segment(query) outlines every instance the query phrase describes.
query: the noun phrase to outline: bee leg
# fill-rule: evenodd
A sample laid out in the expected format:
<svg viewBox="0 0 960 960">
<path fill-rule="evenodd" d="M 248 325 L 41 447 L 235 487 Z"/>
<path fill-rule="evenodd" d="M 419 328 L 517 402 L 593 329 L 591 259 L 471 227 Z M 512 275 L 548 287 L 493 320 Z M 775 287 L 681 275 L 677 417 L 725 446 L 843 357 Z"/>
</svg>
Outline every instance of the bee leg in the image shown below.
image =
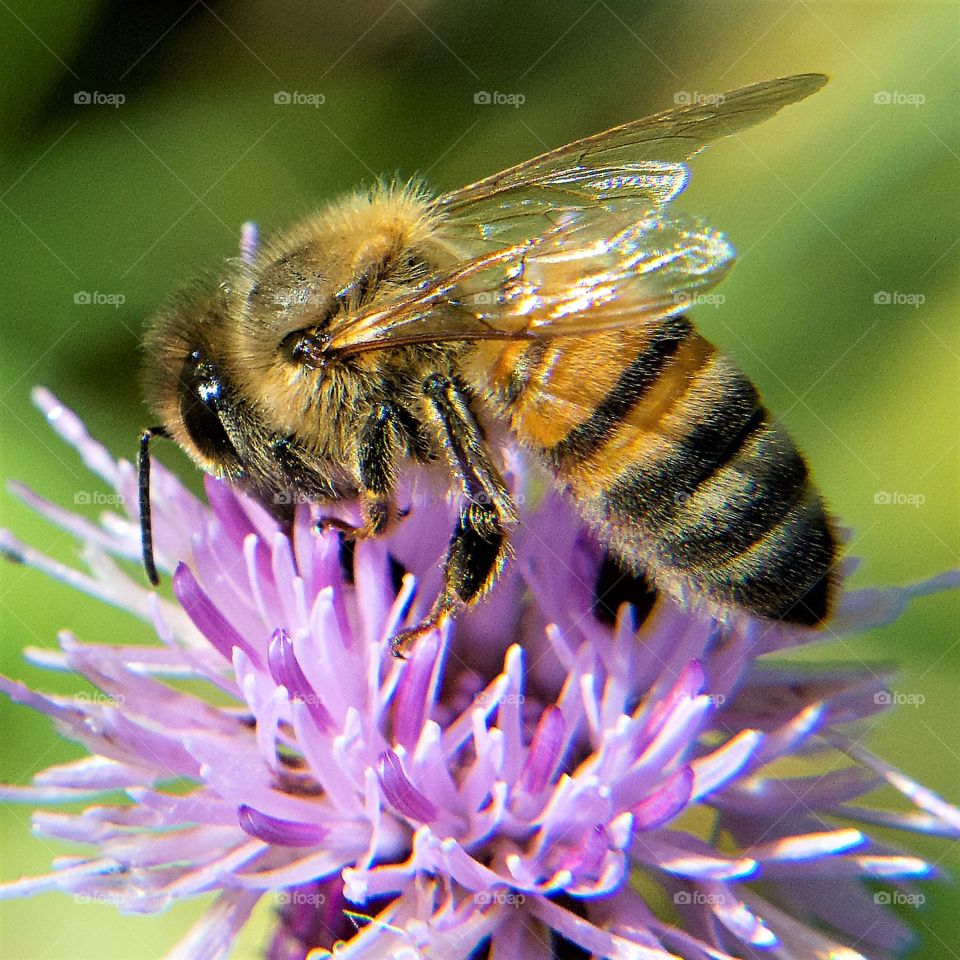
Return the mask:
<svg viewBox="0 0 960 960">
<path fill-rule="evenodd" d="M 334 529 L 355 540 L 367 539 L 384 534 L 400 515 L 393 502 L 393 493 L 396 477 L 396 464 L 401 451 L 395 409 L 390 403 L 377 403 L 358 435 L 358 455 L 357 470 L 361 484 L 360 501 L 364 519 L 360 527 L 335 517 L 322 517 L 317 524 L 317 530 Z"/>
<path fill-rule="evenodd" d="M 398 516 L 392 497 L 396 482 L 398 460 L 403 451 L 402 432 L 397 420 L 399 414 L 392 404 L 381 402 L 376 404 L 360 432 L 358 439 L 358 471 L 362 489 L 361 500 L 364 516 L 363 535 L 375 536 L 385 533 Z"/>
<path fill-rule="evenodd" d="M 469 399 L 461 388 L 448 378 L 436 374 L 425 383 L 424 390 L 438 417 L 447 451 L 461 483 L 465 500 L 444 561 L 444 581 L 442 590 L 429 614 L 421 623 L 397 634 L 390 642 L 394 656 L 402 657 L 418 637 L 439 625 L 442 619 L 459 608 L 473 603 L 489 590 L 499 575 L 509 554 L 509 544 L 506 526 L 517 519 L 514 505 L 499 474 L 490 459 L 481 428 L 469 407 Z"/>
</svg>

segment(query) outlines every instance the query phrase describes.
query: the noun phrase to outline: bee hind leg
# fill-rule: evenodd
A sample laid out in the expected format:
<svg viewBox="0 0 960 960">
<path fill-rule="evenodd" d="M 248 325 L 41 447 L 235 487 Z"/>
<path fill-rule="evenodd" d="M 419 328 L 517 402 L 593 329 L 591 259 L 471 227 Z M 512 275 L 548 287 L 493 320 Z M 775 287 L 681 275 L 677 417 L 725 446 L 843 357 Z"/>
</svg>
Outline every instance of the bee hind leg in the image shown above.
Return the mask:
<svg viewBox="0 0 960 960">
<path fill-rule="evenodd" d="M 503 569 L 510 552 L 507 525 L 516 521 L 516 510 L 502 479 L 490 459 L 481 428 L 471 410 L 466 392 L 453 380 L 437 375 L 426 380 L 424 391 L 434 408 L 451 464 L 460 481 L 465 499 L 444 560 L 443 587 L 428 616 L 418 624 L 395 635 L 390 642 L 394 656 L 403 657 L 419 637 L 437 627 L 445 617 L 476 601 L 490 589 Z"/>
</svg>

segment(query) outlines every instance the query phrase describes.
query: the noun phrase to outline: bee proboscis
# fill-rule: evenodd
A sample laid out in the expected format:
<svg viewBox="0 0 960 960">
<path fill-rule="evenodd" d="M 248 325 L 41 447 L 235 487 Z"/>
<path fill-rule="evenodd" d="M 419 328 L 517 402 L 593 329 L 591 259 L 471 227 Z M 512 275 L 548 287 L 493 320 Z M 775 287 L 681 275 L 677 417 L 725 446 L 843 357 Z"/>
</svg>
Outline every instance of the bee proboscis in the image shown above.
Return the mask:
<svg viewBox="0 0 960 960">
<path fill-rule="evenodd" d="M 432 198 L 418 184 L 384 185 L 341 199 L 294 228 L 260 245 L 248 231 L 242 256 L 217 283 L 190 290 L 155 319 L 146 340 L 149 398 L 162 424 L 145 432 L 141 444 L 141 510 L 145 566 L 156 583 L 149 509 L 149 440 L 156 435 L 172 437 L 206 471 L 235 482 L 281 515 L 290 503 L 360 501 L 363 521 L 348 533 L 358 539 L 383 534 L 400 520 L 395 495 L 399 471 L 408 463 L 443 465 L 463 502 L 443 562 L 443 589 L 427 616 L 392 639 L 394 652 L 491 588 L 509 555 L 509 535 L 519 516 L 503 478 L 494 437 L 509 434 L 566 492 L 624 570 L 648 574 L 660 590 L 702 597 L 710 607 L 812 626 L 828 617 L 837 549 L 831 523 L 797 446 L 769 416 L 750 381 L 694 329 L 685 312 L 728 271 L 735 253 L 724 235 L 698 221 L 671 215 L 670 202 L 687 186 L 686 160 L 716 138 L 740 132 L 819 89 L 827 78 L 809 73 L 760 83 L 701 104 L 683 106 L 577 141 L 451 193 Z"/>
</svg>

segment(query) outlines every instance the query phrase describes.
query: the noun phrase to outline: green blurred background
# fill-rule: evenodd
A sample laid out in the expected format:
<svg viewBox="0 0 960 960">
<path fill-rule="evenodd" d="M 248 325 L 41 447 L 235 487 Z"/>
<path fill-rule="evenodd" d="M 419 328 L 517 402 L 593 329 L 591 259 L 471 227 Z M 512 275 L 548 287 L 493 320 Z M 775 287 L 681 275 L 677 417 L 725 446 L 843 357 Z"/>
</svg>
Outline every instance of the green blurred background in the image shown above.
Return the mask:
<svg viewBox="0 0 960 960">
<path fill-rule="evenodd" d="M 144 320 L 176 286 L 236 251 L 240 223 L 284 226 L 332 196 L 384 173 L 423 173 L 437 189 L 450 189 L 563 142 L 692 98 L 791 72 L 824 71 L 833 79 L 824 91 L 736 141 L 724 141 L 697 159 L 685 206 L 726 230 L 741 253 L 718 306 L 700 306 L 694 319 L 750 373 L 808 453 L 827 499 L 853 533 L 851 552 L 862 558 L 856 585 L 902 584 L 957 566 L 960 549 L 960 337 L 957 320 L 960 247 L 960 57 L 958 3 L 762 2 L 472 2 L 179 2 L 147 4 L 0 0 L 0 173 L 2 473 L 65 505 L 99 488 L 29 404 L 30 386 L 42 382 L 74 408 L 117 455 L 131 456 L 147 415 L 140 400 L 138 338 Z M 924 702 L 900 708 L 870 732 L 866 742 L 938 791 L 957 797 L 960 597 L 943 595 L 918 601 L 896 625 L 816 652 L 832 659 L 894 660 L 902 667 L 896 690 Z M 146 920 L 53 894 L 1 907 L 0 955 L 8 959 L 161 957 L 199 910 L 192 905 Z M 21 568 L 1 566 L 2 670 L 51 690 L 77 690 L 76 680 L 41 673 L 19 659 L 23 645 L 50 647 L 65 626 L 89 641 L 143 638 L 144 627 Z M 42 767 L 80 755 L 36 716 L 2 703 L 2 780 L 24 783 Z M 922 937 L 917 958 L 957 957 L 960 896 L 945 883 L 924 888 L 927 904 L 903 912 Z M 29 808 L 2 806 L 2 877 L 41 872 L 64 847 L 30 837 Z M 2 524 L 62 560 L 77 559 L 73 542 L 35 517 L 3 489 Z M 913 849 L 955 873 L 960 857 L 942 841 L 924 840 Z M 520 107 L 475 104 L 478 91 L 523 95 Z M 264 912 L 237 955 L 255 957 L 267 918 Z M 74 103 L 79 91 L 125 97 L 121 105 Z M 160 453 L 195 485 L 198 477 L 176 450 Z M 297 92 L 323 104 L 275 104 L 278 91 Z"/>
</svg>

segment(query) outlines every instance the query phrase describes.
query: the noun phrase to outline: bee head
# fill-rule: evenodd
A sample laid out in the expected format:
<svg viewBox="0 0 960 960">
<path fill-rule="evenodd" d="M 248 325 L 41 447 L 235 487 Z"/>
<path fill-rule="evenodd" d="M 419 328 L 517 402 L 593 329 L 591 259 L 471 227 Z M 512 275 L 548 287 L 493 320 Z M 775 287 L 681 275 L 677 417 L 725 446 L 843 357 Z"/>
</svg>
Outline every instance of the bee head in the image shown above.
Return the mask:
<svg viewBox="0 0 960 960">
<path fill-rule="evenodd" d="M 151 582 L 159 582 L 153 558 L 150 500 L 150 441 L 157 437 L 174 440 L 206 472 L 236 480 L 242 479 L 246 471 L 240 452 L 247 448 L 232 389 L 222 373 L 214 346 L 225 322 L 227 306 L 223 288 L 204 281 L 178 295 L 150 322 L 144 342 L 144 380 L 149 405 L 158 419 L 158 425 L 144 431 L 140 440 L 139 469 L 139 495 L 144 564 Z"/>
<path fill-rule="evenodd" d="M 204 471 L 236 482 L 246 474 L 247 435 L 255 426 L 222 362 L 224 330 L 227 324 L 228 306 L 224 288 L 202 284 L 179 295 L 151 323 L 145 339 L 145 383 L 148 402 L 167 436 L 177 442 Z"/>
</svg>

